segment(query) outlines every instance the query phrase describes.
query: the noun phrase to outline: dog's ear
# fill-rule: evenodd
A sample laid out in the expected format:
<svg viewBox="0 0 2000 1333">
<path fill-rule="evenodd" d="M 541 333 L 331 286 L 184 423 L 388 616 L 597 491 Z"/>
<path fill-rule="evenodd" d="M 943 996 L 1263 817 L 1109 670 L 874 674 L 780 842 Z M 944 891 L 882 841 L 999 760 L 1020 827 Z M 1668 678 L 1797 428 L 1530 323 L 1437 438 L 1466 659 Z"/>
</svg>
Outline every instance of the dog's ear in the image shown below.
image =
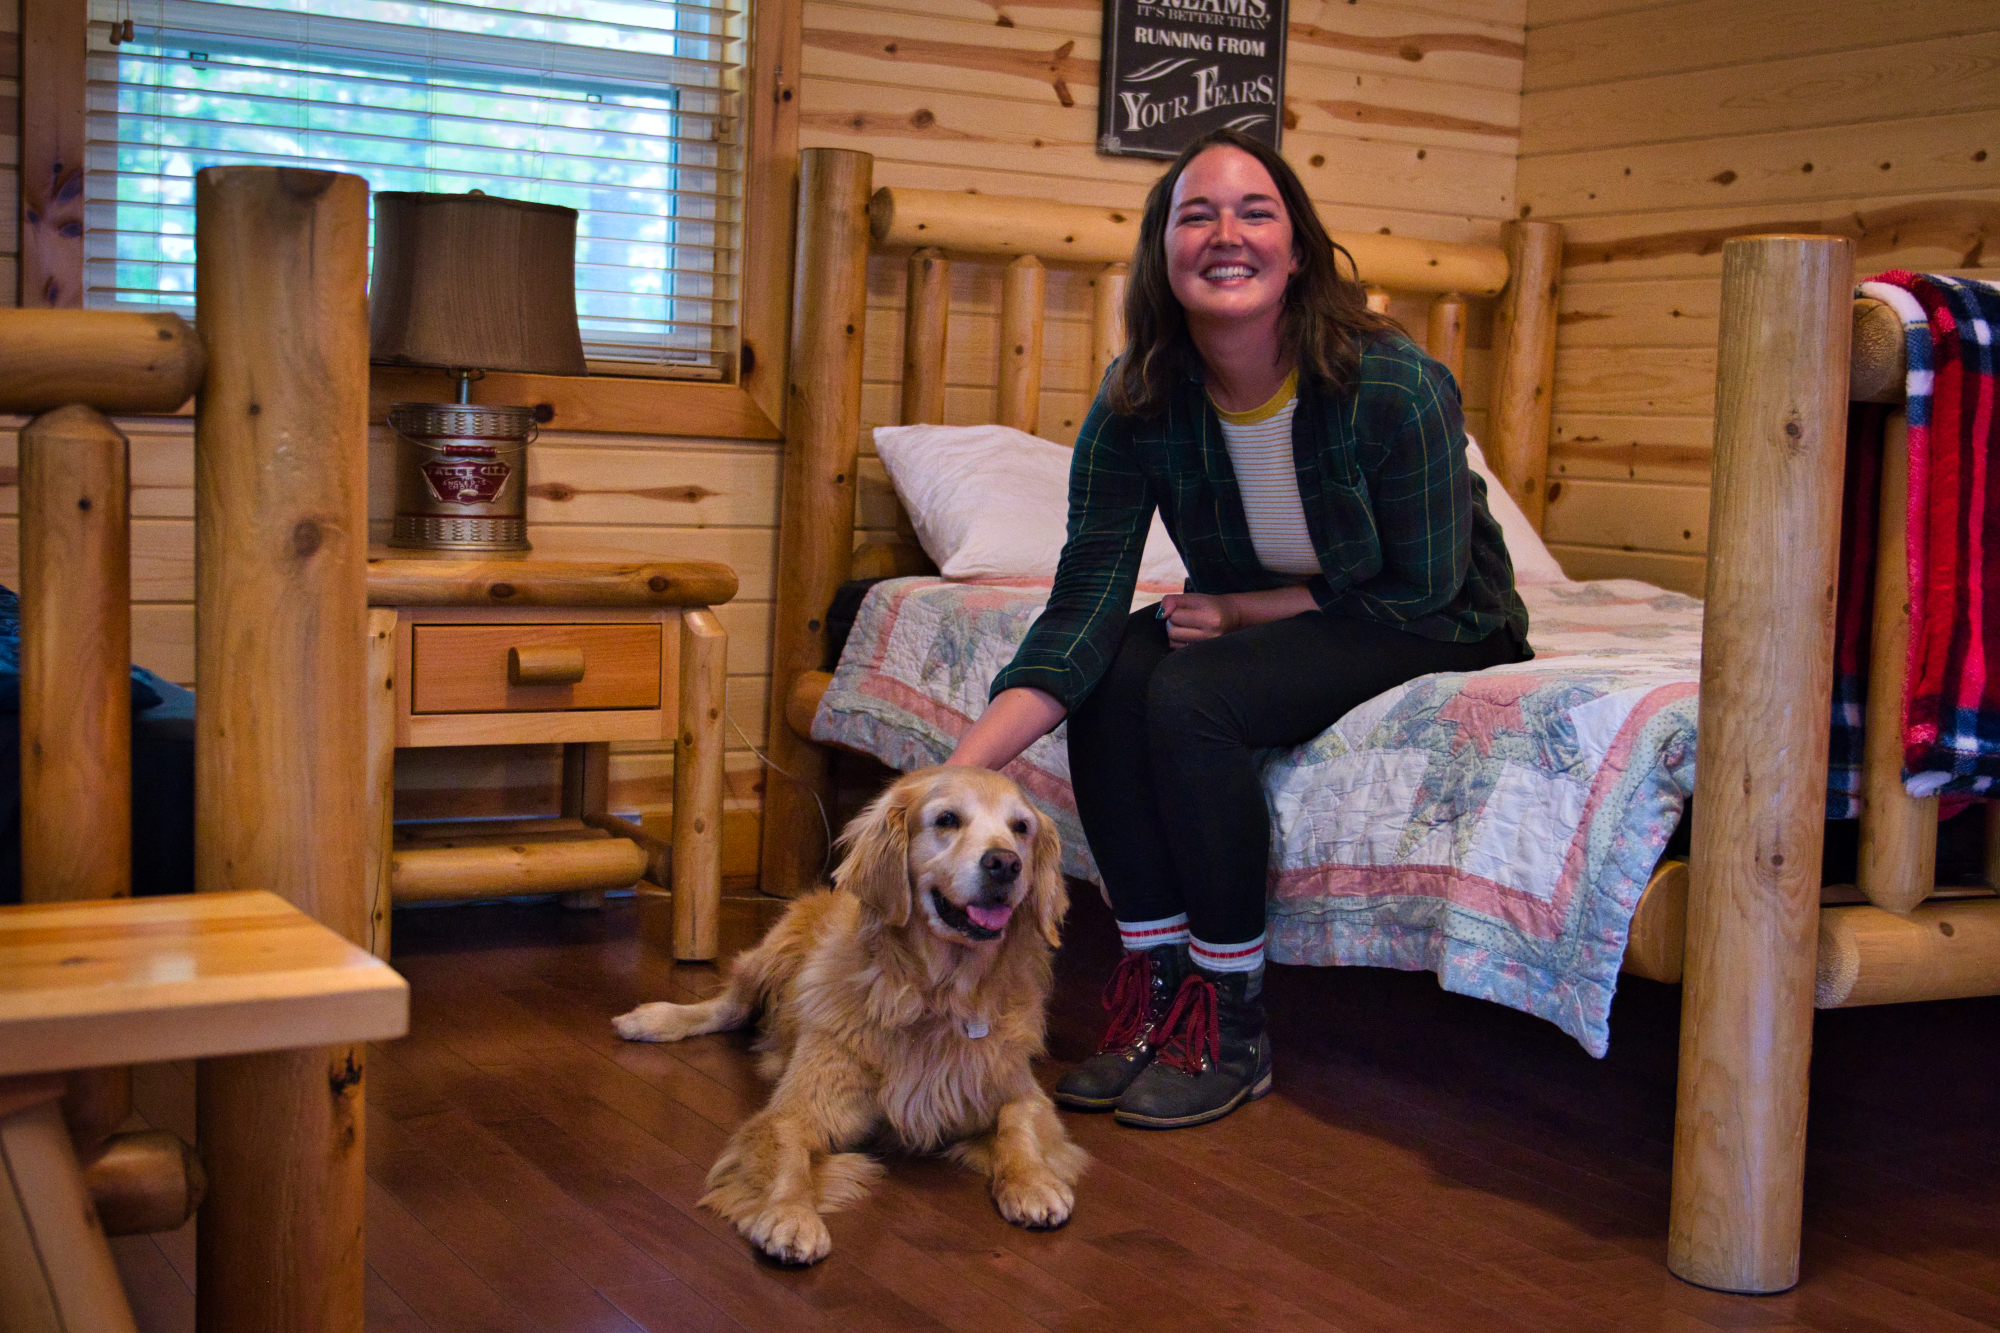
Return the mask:
<svg viewBox="0 0 2000 1333">
<path fill-rule="evenodd" d="M 1061 839 L 1054 820 L 1044 812 L 1037 811 L 1037 830 L 1033 849 L 1034 871 L 1031 893 L 1038 927 L 1052 949 L 1060 945 L 1060 929 L 1070 904 L 1061 868 Z"/>
<path fill-rule="evenodd" d="M 908 867 L 908 814 L 919 793 L 918 785 L 903 778 L 874 800 L 849 826 L 842 838 L 848 852 L 834 876 L 835 887 L 853 893 L 865 907 L 882 917 L 891 928 L 907 924 L 912 907 Z"/>
</svg>

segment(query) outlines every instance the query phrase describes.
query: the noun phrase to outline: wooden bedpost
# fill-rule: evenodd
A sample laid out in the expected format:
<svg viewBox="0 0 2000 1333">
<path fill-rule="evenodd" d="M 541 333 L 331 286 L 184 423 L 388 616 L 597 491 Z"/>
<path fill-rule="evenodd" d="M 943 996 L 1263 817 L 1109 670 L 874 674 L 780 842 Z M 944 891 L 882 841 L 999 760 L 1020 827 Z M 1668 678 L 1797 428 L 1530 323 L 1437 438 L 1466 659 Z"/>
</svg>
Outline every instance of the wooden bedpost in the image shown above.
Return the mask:
<svg viewBox="0 0 2000 1333">
<path fill-rule="evenodd" d="M 1489 444 L 1485 451 L 1498 479 L 1539 531 L 1545 510 L 1545 486 L 1553 401 L 1553 385 L 1563 237 L 1560 224 L 1512 220 L 1503 226 L 1503 243 L 1509 259 L 1509 276 L 1495 320 L 1495 373 L 1489 409 Z"/>
<path fill-rule="evenodd" d="M 1110 363 L 1122 353 L 1126 344 L 1124 306 L 1129 280 L 1129 264 L 1113 263 L 1105 266 L 1093 280 L 1093 311 L 1091 341 L 1091 385 L 1093 394 L 1102 381 Z"/>
<path fill-rule="evenodd" d="M 1704 792 L 1693 827 L 1669 1254 L 1670 1270 L 1694 1284 L 1734 1292 L 1776 1292 L 1797 1281 L 1831 690 L 1834 600 L 1845 436 L 1853 245 L 1843 237 L 1765 236 L 1730 240 L 1725 245 L 1697 764 Z"/>
<path fill-rule="evenodd" d="M 766 771 L 759 882 L 766 893 L 796 898 L 819 884 L 827 848 L 814 793 L 828 798 L 829 753 L 792 732 L 782 704 L 800 673 L 820 670 L 825 646 L 823 619 L 833 594 L 847 574 L 852 554 L 860 410 L 859 389 L 864 330 L 872 155 L 848 150 L 815 148 L 802 151 L 786 444 L 783 471 L 767 751 L 771 764 L 792 776 Z"/>
<path fill-rule="evenodd" d="M 1034 255 L 1023 255 L 1011 261 L 1004 270 L 1000 322 L 1000 353 L 997 419 L 999 423 L 1032 434 L 1038 428 L 1041 390 L 1046 270 Z"/>
<path fill-rule="evenodd" d="M 128 522 L 128 444 L 123 432 L 92 406 L 70 406 L 41 414 L 22 429 L 19 452 L 21 667 L 20 695 L 21 873 L 24 902 L 47 902 L 130 896 L 131 884 L 130 544 Z M 130 1069 L 118 1067 L 69 1074 L 63 1112 L 80 1150 L 88 1152 L 118 1130 L 131 1111 Z"/>
<path fill-rule="evenodd" d="M 946 335 L 949 320 L 950 262 L 937 247 L 925 247 L 913 253 L 908 260 L 900 423 L 906 424 L 944 424 Z"/>
<path fill-rule="evenodd" d="M 1467 302 L 1462 294 L 1451 292 L 1436 296 L 1429 307 L 1426 352 L 1451 372 L 1455 380 L 1462 380 L 1466 336 Z"/>
<path fill-rule="evenodd" d="M 1907 668 L 1910 616 L 1906 534 L 1910 466 L 1907 416 L 1899 410 L 1887 420 L 1883 453 L 1868 694 L 1865 705 L 1862 798 L 1857 886 L 1875 907 L 1906 914 L 1928 897 L 1935 888 L 1939 798 L 1911 796 L 1903 787 L 1902 701 Z"/>
<path fill-rule="evenodd" d="M 367 188 L 359 177 L 315 170 L 248 166 L 206 169 L 197 174 L 197 291 L 210 367 L 198 401 L 196 429 L 197 632 L 196 875 L 199 890 L 270 889 L 357 944 L 368 941 L 366 736 Z M 198 1227 L 198 1327 L 205 1333 L 360 1333 L 363 1323 L 363 1045 L 203 1060 L 197 1073 L 201 1150 L 214 1186 Z"/>
</svg>

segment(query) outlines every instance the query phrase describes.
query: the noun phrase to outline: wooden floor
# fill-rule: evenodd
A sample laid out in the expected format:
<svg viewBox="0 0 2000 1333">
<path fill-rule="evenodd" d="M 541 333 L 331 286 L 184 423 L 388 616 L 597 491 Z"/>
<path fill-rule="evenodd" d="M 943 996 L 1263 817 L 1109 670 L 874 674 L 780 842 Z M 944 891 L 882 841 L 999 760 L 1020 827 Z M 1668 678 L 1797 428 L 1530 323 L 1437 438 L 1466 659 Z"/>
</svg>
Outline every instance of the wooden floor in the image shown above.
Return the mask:
<svg viewBox="0 0 2000 1333">
<path fill-rule="evenodd" d="M 1107 1117 L 1070 1117 L 1071 1131 L 1097 1158 L 1066 1230 L 1032 1235 L 1001 1223 L 974 1177 L 937 1161 L 898 1160 L 867 1203 L 832 1219 L 833 1257 L 808 1272 L 757 1262 L 727 1226 L 695 1207 L 705 1170 L 733 1125 L 762 1099 L 743 1039 L 709 1036 L 674 1048 L 622 1045 L 605 1020 L 638 1000 L 698 996 L 714 988 L 714 971 L 642 958 L 629 903 L 595 915 L 513 904 L 397 914 L 395 962 L 413 984 L 413 1035 L 377 1050 L 369 1067 L 368 1327 L 373 1331 L 898 1330 L 1594 1330 L 1817 1329 L 1945 1333 L 2000 1324 L 2000 999 L 1820 1015 L 1817 1033 L 1803 1283 L 1767 1299 L 1726 1296 L 1681 1284 L 1663 1271 L 1678 990 L 1627 980 L 1618 999 L 1611 1057 L 1595 1062 L 1547 1023 L 1441 992 L 1429 974 L 1273 968 L 1270 979 L 1278 1084 L 1274 1095 L 1215 1126 L 1166 1134 L 1120 1129 Z M 1057 1062 L 1088 1054 L 1098 1034 L 1096 986 L 1111 960 L 1108 913 L 1092 900 L 1075 910 L 1051 1026 Z M 115 1242 L 144 1330 L 192 1329 L 192 1230 Z M 139 1071 L 140 1110 L 157 1123 L 191 1134 L 191 1073 L 164 1065 Z"/>
</svg>

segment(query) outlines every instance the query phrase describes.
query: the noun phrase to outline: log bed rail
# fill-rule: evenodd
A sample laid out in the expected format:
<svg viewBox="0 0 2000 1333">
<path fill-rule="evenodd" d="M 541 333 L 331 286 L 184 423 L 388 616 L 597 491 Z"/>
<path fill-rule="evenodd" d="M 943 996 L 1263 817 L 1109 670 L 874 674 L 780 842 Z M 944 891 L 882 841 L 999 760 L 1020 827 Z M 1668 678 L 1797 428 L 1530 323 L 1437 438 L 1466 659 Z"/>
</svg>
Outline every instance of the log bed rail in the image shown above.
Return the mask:
<svg viewBox="0 0 2000 1333">
<path fill-rule="evenodd" d="M 130 612 L 126 439 L 106 413 L 172 413 L 195 395 L 197 591 L 196 879 L 198 890 L 270 889 L 347 941 L 366 947 L 369 918 L 364 888 L 367 468 L 367 189 L 360 177 L 303 169 L 228 167 L 200 171 L 196 189 L 201 337 L 177 316 L 98 311 L 0 310 L 0 412 L 38 414 L 21 433 L 23 885 L 29 903 L 129 894 Z M 363 1324 L 364 1043 L 200 1059 L 196 1072 L 200 1150 L 208 1181 L 196 1255 L 199 1323 L 208 1331 L 323 1330 L 358 1333 Z M 70 1131 L 86 1147 L 130 1113 L 129 1070 L 72 1077 Z M 163 1136 L 139 1148 L 155 1195 L 197 1197 L 199 1181 L 179 1143 Z"/>
<path fill-rule="evenodd" d="M 1831 681 L 1832 609 L 1847 401 L 1900 402 L 1904 375 L 1903 331 L 1892 309 L 1853 297 L 1852 245 L 1842 238 L 1781 236 L 1732 239 L 1726 250 L 1698 767 L 1711 780 L 1689 862 L 1662 863 L 1634 915 L 1627 971 L 1686 986 L 1668 1266 L 1695 1284 L 1736 1292 L 1780 1291 L 1796 1283 L 1812 1008 L 2000 993 L 2000 902 L 1984 889 L 1933 894 L 1935 804 L 1902 793 L 1898 746 L 1869 745 L 1859 886 L 1819 885 Z M 1111 210 L 903 189 L 871 191 L 868 155 L 832 149 L 804 153 L 793 330 L 794 377 L 783 489 L 770 740 L 773 760 L 824 790 L 828 756 L 807 734 L 829 677 L 821 671 L 822 614 L 846 578 L 924 571 L 908 547 L 853 548 L 865 272 L 870 246 L 910 252 L 901 417 L 906 422 L 940 419 L 951 256 L 1004 259 L 999 421 L 1033 431 L 1039 361 L 1041 264 L 1099 264 L 1091 347 L 1099 374 L 1123 341 L 1117 318 L 1136 218 Z M 1504 250 L 1345 236 L 1370 284 L 1432 292 L 1428 347 L 1456 371 L 1462 355 L 1465 295 L 1500 292 L 1488 451 L 1505 487 L 1539 525 L 1548 442 L 1560 227 L 1509 223 Z M 766 891 L 790 896 L 815 880 L 823 850 L 801 786 L 775 782 L 767 794 L 762 864 Z M 1872 670 L 1876 707 L 1894 708 L 1907 628 L 1901 558 L 1879 560 Z M 1908 445 L 1891 424 L 1881 540 L 1900 542 Z"/>
<path fill-rule="evenodd" d="M 792 897 L 816 883 L 826 854 L 812 795 L 830 795 L 829 752 L 809 739 L 810 721 L 825 690 L 823 616 L 837 588 L 850 578 L 930 571 L 914 541 L 854 547 L 867 260 L 871 252 L 908 254 L 900 417 L 906 423 L 942 421 L 951 265 L 955 258 L 1003 262 L 996 422 L 1035 434 L 1038 424 L 1046 263 L 1095 268 L 1090 349 L 1096 379 L 1123 347 L 1122 304 L 1139 212 L 960 192 L 872 186 L 872 155 L 841 149 L 808 149 L 802 155 L 790 390 L 778 549 L 769 758 L 794 778 L 766 784 L 760 879 L 765 892 Z M 1496 297 L 1494 392 L 1486 452 L 1502 484 L 1536 523 L 1541 519 L 1549 438 L 1562 229 L 1553 223 L 1506 223 L 1501 246 L 1460 244 L 1370 233 L 1333 232 L 1373 291 L 1388 288 L 1430 295 L 1428 349 L 1457 375 L 1463 370 L 1467 297 Z"/>
</svg>

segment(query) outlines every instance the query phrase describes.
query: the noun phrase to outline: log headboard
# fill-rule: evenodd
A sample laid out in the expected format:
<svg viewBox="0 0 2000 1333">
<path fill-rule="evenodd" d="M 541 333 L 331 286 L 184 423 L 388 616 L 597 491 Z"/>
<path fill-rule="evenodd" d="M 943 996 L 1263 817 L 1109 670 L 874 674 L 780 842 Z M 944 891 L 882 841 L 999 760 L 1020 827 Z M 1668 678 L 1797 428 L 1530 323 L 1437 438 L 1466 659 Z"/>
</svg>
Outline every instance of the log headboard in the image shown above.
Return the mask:
<svg viewBox="0 0 2000 1333">
<path fill-rule="evenodd" d="M 908 255 L 899 418 L 904 422 L 943 421 L 951 265 L 956 259 L 1002 263 L 998 380 L 994 420 L 1034 434 L 1039 426 L 1047 265 L 1094 270 L 1090 352 L 1093 384 L 1123 346 L 1122 308 L 1127 268 L 1138 234 L 1139 211 L 901 187 L 874 188 L 870 154 L 813 148 L 803 153 L 771 677 L 769 759 L 789 776 L 770 778 L 765 794 L 761 878 L 765 891 L 791 897 L 813 886 L 824 859 L 823 833 L 810 796 L 829 787 L 829 754 L 806 738 L 812 708 L 823 689 L 824 615 L 837 587 L 852 577 L 924 570 L 914 545 L 854 547 L 869 254 Z M 1499 246 L 1430 241 L 1375 233 L 1334 232 L 1332 238 L 1351 253 L 1378 309 L 1393 292 L 1430 297 L 1420 341 L 1458 376 L 1465 362 L 1467 298 L 1496 297 L 1492 385 L 1485 450 L 1502 483 L 1535 523 L 1541 520 L 1550 430 L 1561 228 L 1551 223 L 1509 222 Z"/>
</svg>

